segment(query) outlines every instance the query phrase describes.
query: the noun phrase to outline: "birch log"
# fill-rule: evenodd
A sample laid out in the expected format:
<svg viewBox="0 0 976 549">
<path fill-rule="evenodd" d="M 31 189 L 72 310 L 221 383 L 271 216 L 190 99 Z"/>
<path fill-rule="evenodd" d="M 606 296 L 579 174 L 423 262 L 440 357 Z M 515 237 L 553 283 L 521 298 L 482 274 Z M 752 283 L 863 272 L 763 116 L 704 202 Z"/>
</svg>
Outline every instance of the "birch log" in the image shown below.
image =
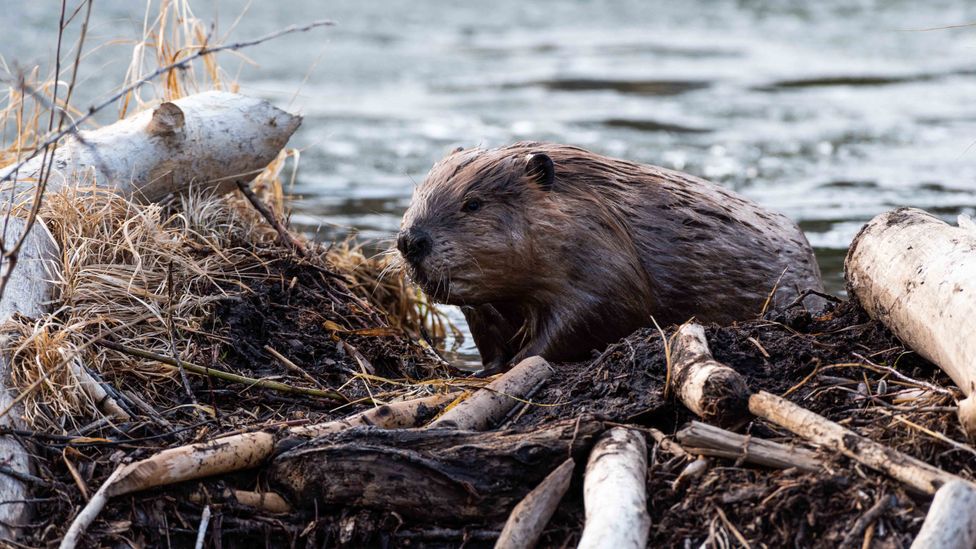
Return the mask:
<svg viewBox="0 0 976 549">
<path fill-rule="evenodd" d="M 968 398 L 976 386 L 976 327 L 976 232 L 970 227 L 954 227 L 919 209 L 902 208 L 874 217 L 856 236 L 846 257 L 845 268 L 849 291 L 872 317 L 885 325 L 904 343 L 945 371 Z M 969 398 L 960 405 L 960 418 L 968 434 L 976 436 L 976 407 Z"/>
<path fill-rule="evenodd" d="M 745 380 L 738 372 L 714 359 L 708 346 L 703 327 L 694 323 L 688 323 L 680 327 L 672 344 L 672 369 L 671 382 L 680 400 L 693 412 L 707 422 L 730 427 L 740 424 L 748 417 L 748 403 L 749 391 Z"/>
<path fill-rule="evenodd" d="M 915 549 L 970 549 L 976 546 L 976 489 L 969 483 L 953 481 L 941 487 L 936 493 L 924 522 L 911 547 Z"/>
<path fill-rule="evenodd" d="M 58 261 L 58 248 L 43 222 L 38 220 L 31 228 L 24 242 L 3 294 L 0 298 L 0 324 L 5 323 L 16 313 L 35 318 L 46 312 L 54 297 L 55 289 L 54 282 Z M 11 476 L 0 475 L 0 523 L 0 537 L 11 540 L 16 538 L 19 525 L 26 525 L 31 515 L 31 507 L 25 502 L 30 499 L 28 487 L 24 482 Z M 24 428 L 21 405 L 15 403 L 18 391 L 11 389 L 11 358 L 7 336 L 3 336 L 4 349 L 0 354 L 0 410 L 7 410 L 0 420 L 0 426 L 8 428 Z M 30 473 L 31 464 L 28 452 L 16 439 L 8 435 L 0 437 L 0 463 L 16 472 Z M 5 249 L 9 249 L 26 230 L 26 221 L 19 218 L 10 217 L 0 220 L 0 226 L 7 228 L 1 236 Z M 11 267 L 11 261 L 4 259 L 0 270 L 4 275 Z"/>
<path fill-rule="evenodd" d="M 553 370 L 547 361 L 538 355 L 524 360 L 509 371 L 446 412 L 431 424 L 430 428 L 449 428 L 467 430 L 484 430 L 498 423 L 513 406 L 523 399 L 540 383 L 544 382 L 551 374 Z"/>
<path fill-rule="evenodd" d="M 89 185 L 93 182 L 99 186 L 115 189 L 124 195 L 153 202 L 172 193 L 186 190 L 190 185 L 226 191 L 236 188 L 237 179 L 250 181 L 275 158 L 301 123 L 301 117 L 287 113 L 262 100 L 227 92 L 209 91 L 165 103 L 105 127 L 68 137 L 56 150 L 47 190 L 56 190 L 67 185 Z M 39 155 L 13 173 L 14 165 L 0 170 L 0 180 L 13 180 L 18 203 L 30 199 L 42 169 L 43 155 Z M 3 184 L 4 193 L 10 192 L 10 182 Z"/>
<path fill-rule="evenodd" d="M 589 457 L 584 478 L 585 525 L 578 548 L 591 549 L 601 548 L 624 549 L 642 549 L 646 547 L 650 523 L 646 499 L 646 447 L 644 437 L 637 431 L 621 427 L 616 427 L 606 432 L 597 442 Z"/>
<path fill-rule="evenodd" d="M 221 437 L 211 441 L 167 449 L 146 459 L 120 466 L 99 489 L 100 499 L 93 498 L 78 514 L 70 527 L 70 531 L 76 531 L 75 542 L 94 519 L 110 497 L 184 481 L 251 468 L 263 463 L 278 449 L 279 438 L 271 433 L 259 431 Z M 288 435 L 306 437 L 334 433 L 358 426 L 373 426 L 381 428 L 393 428 L 413 426 L 429 419 L 437 409 L 456 397 L 458 393 L 447 393 L 384 405 L 338 420 L 314 425 L 293 427 L 288 430 Z M 62 548 L 69 549 L 74 544 L 62 544 Z"/>
<path fill-rule="evenodd" d="M 148 458 L 126 465 L 114 481 L 114 486 L 107 490 L 108 495 L 113 496 L 210 476 L 252 468 L 265 462 L 278 449 L 279 437 L 270 432 L 259 431 L 222 437 L 209 441 L 164 450 Z M 443 406 L 455 398 L 459 393 L 446 393 L 379 406 L 342 419 L 323 423 L 289 428 L 284 434 L 291 436 L 306 437 L 319 436 L 361 426 L 373 426 L 384 429 L 412 427 L 430 418 Z"/>
<path fill-rule="evenodd" d="M 530 549 L 536 545 L 546 526 L 569 487 L 575 465 L 575 461 L 570 457 L 552 472 L 513 509 L 495 545 L 495 549 Z"/>
</svg>

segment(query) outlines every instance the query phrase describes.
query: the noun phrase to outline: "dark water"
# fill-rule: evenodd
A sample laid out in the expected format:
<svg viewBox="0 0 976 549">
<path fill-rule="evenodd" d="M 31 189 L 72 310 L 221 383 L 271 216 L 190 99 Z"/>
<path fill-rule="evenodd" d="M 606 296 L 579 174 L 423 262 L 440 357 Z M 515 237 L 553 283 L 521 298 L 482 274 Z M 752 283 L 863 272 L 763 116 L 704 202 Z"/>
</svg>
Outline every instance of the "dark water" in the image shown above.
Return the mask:
<svg viewBox="0 0 976 549">
<path fill-rule="evenodd" d="M 830 290 L 841 292 L 843 251 L 861 224 L 877 213 L 901 205 L 919 206 L 948 217 L 976 210 L 976 27 L 942 28 L 976 22 L 976 2 L 827 0 L 815 2 L 623 1 L 363 2 L 253 2 L 230 38 L 251 38 L 290 24 L 331 17 L 337 27 L 284 38 L 245 52 L 258 66 L 243 65 L 227 54 L 221 64 L 239 79 L 243 92 L 264 96 L 305 114 L 305 123 L 292 143 L 303 148 L 293 222 L 326 240 L 354 232 L 367 239 L 383 239 L 395 232 L 413 187 L 436 159 L 455 146 L 495 146 L 522 139 L 552 140 L 583 146 L 606 154 L 683 170 L 724 184 L 799 221 L 817 251 Z M 6 36 L 0 51 L 7 63 L 41 61 L 52 53 L 58 3 L 2 0 L 0 16 Z M 139 36 L 144 4 L 122 0 L 96 1 L 91 44 Z M 103 47 L 89 59 L 84 91 L 94 97 L 120 82 L 132 46 L 117 44 Z M 247 3 L 195 1 L 196 15 L 218 21 L 219 35 L 228 29 Z"/>
</svg>

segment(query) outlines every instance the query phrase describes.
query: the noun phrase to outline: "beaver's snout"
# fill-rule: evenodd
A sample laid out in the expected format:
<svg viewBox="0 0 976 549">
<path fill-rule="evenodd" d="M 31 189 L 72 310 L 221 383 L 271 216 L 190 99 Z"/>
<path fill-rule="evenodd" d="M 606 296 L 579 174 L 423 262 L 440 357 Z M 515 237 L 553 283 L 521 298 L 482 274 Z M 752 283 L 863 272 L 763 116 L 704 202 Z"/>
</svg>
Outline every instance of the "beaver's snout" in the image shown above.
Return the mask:
<svg viewBox="0 0 976 549">
<path fill-rule="evenodd" d="M 430 252 L 433 246 L 433 242 L 428 232 L 422 229 L 412 227 L 399 233 L 397 241 L 397 248 L 407 261 L 414 265 L 422 261 Z"/>
</svg>

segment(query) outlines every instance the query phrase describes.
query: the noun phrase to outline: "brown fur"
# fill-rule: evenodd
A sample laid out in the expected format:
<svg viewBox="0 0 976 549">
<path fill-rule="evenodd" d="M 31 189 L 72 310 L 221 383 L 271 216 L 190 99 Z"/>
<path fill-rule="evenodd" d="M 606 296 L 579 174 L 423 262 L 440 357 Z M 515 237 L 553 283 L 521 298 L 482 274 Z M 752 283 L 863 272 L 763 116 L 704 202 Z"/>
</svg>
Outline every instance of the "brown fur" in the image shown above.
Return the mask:
<svg viewBox="0 0 976 549">
<path fill-rule="evenodd" d="M 771 306 L 783 306 L 804 289 L 821 289 L 820 273 L 809 244 L 795 223 L 715 184 L 679 172 L 605 157 L 576 147 L 543 143 L 520 143 L 496 149 L 459 150 L 437 163 L 416 192 L 403 220 L 401 235 L 422 229 L 432 243 L 424 258 L 407 262 L 412 277 L 434 300 L 462 306 L 486 368 L 497 368 L 537 353 L 553 361 L 579 360 L 657 319 L 661 325 L 682 322 L 693 316 L 702 321 L 724 323 L 756 316 L 779 279 Z M 547 154 L 555 168 L 551 188 L 527 165 L 530 155 Z M 476 198 L 482 202 L 479 211 L 464 211 L 465 202 Z"/>
</svg>

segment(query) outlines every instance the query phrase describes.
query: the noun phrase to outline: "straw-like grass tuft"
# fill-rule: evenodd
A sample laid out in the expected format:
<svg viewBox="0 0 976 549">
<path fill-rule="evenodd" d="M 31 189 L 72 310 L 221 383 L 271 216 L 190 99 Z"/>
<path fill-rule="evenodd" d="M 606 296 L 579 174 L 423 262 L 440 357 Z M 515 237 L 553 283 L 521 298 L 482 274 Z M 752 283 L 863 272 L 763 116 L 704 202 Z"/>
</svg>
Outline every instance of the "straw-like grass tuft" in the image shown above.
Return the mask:
<svg viewBox="0 0 976 549">
<path fill-rule="evenodd" d="M 449 335 L 456 338 L 461 337 L 457 328 L 416 286 L 409 282 L 404 271 L 391 254 L 366 255 L 363 245 L 351 240 L 335 243 L 329 250 L 328 259 L 339 271 L 347 274 L 353 282 L 349 287 L 384 312 L 392 326 L 410 333 L 414 338 L 427 341 L 440 346 Z"/>
</svg>

